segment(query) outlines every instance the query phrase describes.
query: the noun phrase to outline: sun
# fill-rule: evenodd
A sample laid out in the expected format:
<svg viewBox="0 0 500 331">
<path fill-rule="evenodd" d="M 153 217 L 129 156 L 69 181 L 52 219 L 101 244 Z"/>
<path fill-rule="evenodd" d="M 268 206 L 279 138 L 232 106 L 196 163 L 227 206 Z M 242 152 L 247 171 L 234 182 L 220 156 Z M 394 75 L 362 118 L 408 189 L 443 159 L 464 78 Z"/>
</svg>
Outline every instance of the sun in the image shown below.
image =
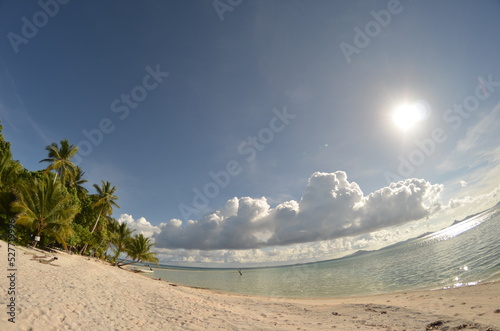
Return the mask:
<svg viewBox="0 0 500 331">
<path fill-rule="evenodd" d="M 403 131 L 407 131 L 413 127 L 419 122 L 424 119 L 424 117 L 420 108 L 417 104 L 403 104 L 396 108 L 392 114 L 392 118 L 394 123 L 399 129 Z"/>
</svg>

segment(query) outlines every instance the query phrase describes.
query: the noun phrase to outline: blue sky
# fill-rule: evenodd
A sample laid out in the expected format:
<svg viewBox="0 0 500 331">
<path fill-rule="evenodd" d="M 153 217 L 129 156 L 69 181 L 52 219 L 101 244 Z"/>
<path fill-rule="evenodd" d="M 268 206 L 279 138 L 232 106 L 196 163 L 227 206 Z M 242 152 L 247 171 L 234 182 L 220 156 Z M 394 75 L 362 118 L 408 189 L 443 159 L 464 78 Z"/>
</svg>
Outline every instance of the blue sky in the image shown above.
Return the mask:
<svg viewBox="0 0 500 331">
<path fill-rule="evenodd" d="M 90 186 L 105 179 L 118 187 L 120 209 L 113 216 L 154 237 L 165 262 L 281 263 L 292 260 L 323 259 L 361 248 L 379 247 L 441 226 L 474 211 L 494 205 L 498 201 L 499 165 L 500 38 L 500 3 L 496 1 L 256 1 L 83 2 L 43 1 L 37 2 L 0 1 L 0 114 L 6 139 L 12 143 L 13 156 L 31 171 L 45 167 L 37 161 L 46 157 L 44 146 L 66 138 L 81 148 L 80 162 Z M 402 104 L 419 105 L 425 117 L 405 132 L 393 124 L 392 113 Z M 390 186 L 390 181 L 407 180 L 398 186 Z"/>
</svg>

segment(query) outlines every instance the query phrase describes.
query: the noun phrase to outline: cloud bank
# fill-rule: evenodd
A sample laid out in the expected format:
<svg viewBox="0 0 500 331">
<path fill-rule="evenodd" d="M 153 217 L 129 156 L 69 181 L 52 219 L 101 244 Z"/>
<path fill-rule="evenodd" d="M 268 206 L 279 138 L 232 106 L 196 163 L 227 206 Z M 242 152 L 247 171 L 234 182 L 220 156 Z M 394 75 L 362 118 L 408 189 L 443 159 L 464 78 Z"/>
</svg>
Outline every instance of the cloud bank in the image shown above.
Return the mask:
<svg viewBox="0 0 500 331">
<path fill-rule="evenodd" d="M 442 185 L 432 184 L 422 179 L 409 179 L 392 184 L 365 196 L 356 182 L 348 182 L 346 172 L 338 171 L 334 173 L 314 173 L 309 179 L 308 184 L 300 201 L 291 200 L 271 208 L 265 197 L 257 198 L 246 197 L 229 199 L 223 209 L 204 215 L 201 219 L 184 222 L 178 219 L 173 219 L 159 225 L 159 229 L 154 229 L 153 236 L 158 248 L 207 250 L 234 249 L 253 249 L 271 246 L 279 246 L 356 236 L 425 218 L 441 207 L 438 198 L 443 189 Z"/>
<path fill-rule="evenodd" d="M 161 229 L 157 226 L 154 226 L 143 217 L 136 219 L 133 218 L 132 215 L 126 214 L 122 214 L 117 221 L 121 224 L 125 222 L 130 229 L 134 230 L 133 235 L 138 234 L 142 234 L 147 237 L 151 237 L 155 234 L 160 233 Z"/>
</svg>

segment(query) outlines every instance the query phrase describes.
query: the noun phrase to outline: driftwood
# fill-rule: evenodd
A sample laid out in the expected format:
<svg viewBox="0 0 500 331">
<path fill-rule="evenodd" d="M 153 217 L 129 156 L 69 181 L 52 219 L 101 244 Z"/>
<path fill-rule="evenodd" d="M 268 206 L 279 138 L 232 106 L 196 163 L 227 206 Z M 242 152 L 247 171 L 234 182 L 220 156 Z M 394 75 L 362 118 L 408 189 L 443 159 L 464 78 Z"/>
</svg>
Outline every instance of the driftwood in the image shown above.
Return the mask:
<svg viewBox="0 0 500 331">
<path fill-rule="evenodd" d="M 44 256 L 39 256 L 33 255 L 32 259 L 30 260 L 44 259 L 50 257 L 46 255 Z"/>
<path fill-rule="evenodd" d="M 44 256 L 46 257 L 38 257 L 38 258 L 36 257 L 30 260 L 33 260 L 41 262 L 39 263 L 48 264 L 54 266 L 60 266 L 58 265 L 53 264 L 51 263 L 59 258 L 56 257 L 52 257 L 52 258 L 48 260 L 43 260 L 39 258 L 45 258 L 49 256 Z"/>
<path fill-rule="evenodd" d="M 57 257 L 54 257 L 48 260 L 39 260 L 40 263 L 49 264 L 54 261 L 58 259 Z"/>
</svg>

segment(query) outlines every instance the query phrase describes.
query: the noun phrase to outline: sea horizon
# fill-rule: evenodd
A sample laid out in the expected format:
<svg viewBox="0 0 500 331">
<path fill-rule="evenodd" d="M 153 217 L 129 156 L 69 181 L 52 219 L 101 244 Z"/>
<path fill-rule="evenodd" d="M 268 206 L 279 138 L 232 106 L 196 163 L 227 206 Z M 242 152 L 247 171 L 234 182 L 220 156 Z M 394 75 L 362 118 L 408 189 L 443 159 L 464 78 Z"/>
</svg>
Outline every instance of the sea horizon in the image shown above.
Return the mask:
<svg viewBox="0 0 500 331">
<path fill-rule="evenodd" d="M 246 267 L 194 267 L 165 265 L 151 266 L 154 271 L 146 276 L 182 285 L 233 293 L 282 297 L 303 297 L 318 298 L 382 294 L 403 291 L 441 289 L 464 286 L 500 280 L 500 263 L 494 258 L 500 254 L 500 244 L 496 243 L 493 230 L 500 220 L 498 204 L 491 208 L 458 221 L 453 221 L 452 225 L 436 232 L 428 233 L 377 250 L 369 251 L 361 250 L 343 257 L 323 261 L 274 266 Z M 423 254 L 423 260 L 416 262 L 415 258 Z M 469 247 L 467 252 L 461 251 L 459 247 Z M 415 263 L 406 263 L 411 259 Z"/>
<path fill-rule="evenodd" d="M 456 220 L 450 221 L 449 225 L 439 230 L 426 232 L 417 236 L 376 249 L 371 250 L 359 249 L 337 257 L 324 259 L 324 260 L 319 259 L 312 261 L 287 263 L 272 265 L 262 263 L 258 265 L 248 266 L 244 264 L 236 265 L 227 267 L 207 265 L 207 264 L 196 266 L 192 263 L 184 262 L 184 265 L 178 264 L 168 264 L 158 263 L 158 266 L 150 263 L 136 263 L 135 266 L 145 266 L 153 268 L 157 268 L 159 267 L 165 269 L 190 269 L 195 270 L 202 269 L 215 270 L 260 269 L 287 267 L 328 262 L 338 260 L 387 249 L 409 242 L 413 241 L 432 234 L 442 231 L 472 218 L 496 209 L 500 207 L 500 202 L 492 207 L 465 217 L 460 220 Z"/>
</svg>

